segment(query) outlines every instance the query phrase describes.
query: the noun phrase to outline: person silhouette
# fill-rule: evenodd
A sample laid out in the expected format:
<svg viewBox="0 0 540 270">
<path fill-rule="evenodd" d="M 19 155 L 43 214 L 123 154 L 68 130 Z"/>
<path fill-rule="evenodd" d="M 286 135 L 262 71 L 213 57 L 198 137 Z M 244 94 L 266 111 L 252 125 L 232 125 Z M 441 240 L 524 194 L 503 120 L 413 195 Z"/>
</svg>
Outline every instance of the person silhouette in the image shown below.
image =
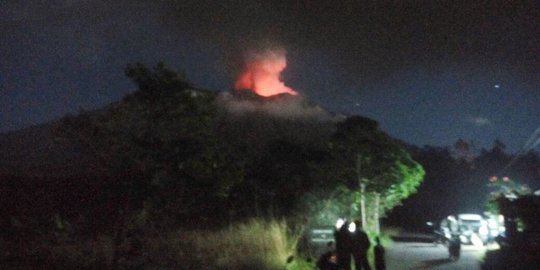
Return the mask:
<svg viewBox="0 0 540 270">
<path fill-rule="evenodd" d="M 370 242 L 368 237 L 366 233 L 362 229 L 360 226 L 361 223 L 358 221 L 354 221 L 356 222 L 351 223 L 349 227 L 351 243 L 351 249 L 350 251 L 354 259 L 355 265 L 355 269 L 358 270 L 364 269 L 365 270 L 370 270 L 371 268 L 368 261 L 367 254 L 370 246 Z"/>
<path fill-rule="evenodd" d="M 385 250 L 383 246 L 382 246 L 380 242 L 380 239 L 377 235 L 376 240 L 376 244 L 374 248 L 375 265 L 375 269 L 378 270 L 384 270 L 386 269 L 385 258 Z"/>
<path fill-rule="evenodd" d="M 461 245 L 460 234 L 457 233 L 453 233 L 449 241 L 448 249 L 449 251 L 449 257 L 451 260 L 455 261 L 459 260 L 460 256 Z"/>
<path fill-rule="evenodd" d="M 335 254 L 332 250 L 328 250 L 328 251 L 322 254 L 321 255 L 316 263 L 317 269 L 322 270 L 340 270 L 338 269 L 338 265 L 336 262 L 336 258 Z M 327 245 L 328 248 L 332 248 L 333 242 L 329 242 Z"/>
<path fill-rule="evenodd" d="M 348 230 L 349 223 L 345 220 L 339 219 L 336 225 L 336 230 L 334 234 L 336 247 L 336 251 L 337 263 L 340 270 L 350 270 L 351 262 L 351 254 L 350 252 L 351 248 L 350 233 Z"/>
</svg>

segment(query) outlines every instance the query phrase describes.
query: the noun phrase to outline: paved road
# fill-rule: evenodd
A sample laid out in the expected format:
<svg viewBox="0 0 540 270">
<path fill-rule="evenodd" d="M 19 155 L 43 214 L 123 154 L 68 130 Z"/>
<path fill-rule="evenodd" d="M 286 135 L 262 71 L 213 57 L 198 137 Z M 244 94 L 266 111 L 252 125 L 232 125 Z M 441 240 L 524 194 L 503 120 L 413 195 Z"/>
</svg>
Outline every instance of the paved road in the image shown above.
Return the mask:
<svg viewBox="0 0 540 270">
<path fill-rule="evenodd" d="M 387 270 L 430 269 L 436 269 L 475 270 L 480 269 L 480 261 L 484 255 L 485 249 L 481 247 L 462 245 L 461 258 L 457 261 L 452 261 L 448 259 L 448 252 L 447 248 L 441 245 L 436 246 L 430 243 L 408 242 L 394 242 L 394 245 L 386 250 Z"/>
</svg>

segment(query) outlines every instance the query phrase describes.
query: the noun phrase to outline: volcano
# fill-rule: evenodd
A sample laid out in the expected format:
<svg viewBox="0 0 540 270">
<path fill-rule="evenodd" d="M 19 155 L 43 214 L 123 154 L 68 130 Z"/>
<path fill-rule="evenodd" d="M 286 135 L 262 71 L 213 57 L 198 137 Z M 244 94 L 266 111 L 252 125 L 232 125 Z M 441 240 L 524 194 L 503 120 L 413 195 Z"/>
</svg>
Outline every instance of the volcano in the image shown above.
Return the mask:
<svg viewBox="0 0 540 270">
<path fill-rule="evenodd" d="M 209 93 L 216 96 L 216 104 L 219 114 L 219 127 L 216 131 L 232 145 L 246 145 L 254 150 L 253 155 L 259 155 L 267 142 L 275 140 L 289 141 L 312 147 L 317 147 L 332 134 L 335 128 L 335 123 L 344 116 L 331 113 L 301 96 L 284 93 L 273 95 L 267 97 L 259 95 L 252 91 L 240 91 L 234 90 L 230 92 Z M 75 145 L 56 138 L 55 130 L 61 123 L 60 119 L 50 122 L 16 131 L 0 134 L 0 174 L 7 175 L 57 177 L 84 175 L 91 176 L 100 174 L 101 169 L 96 167 L 97 161 L 83 145 Z M 87 113 L 94 114 L 101 113 L 112 105 Z M 199 92 L 205 95 L 209 92 Z"/>
<path fill-rule="evenodd" d="M 246 54 L 244 61 L 244 66 L 238 75 L 234 84 L 234 88 L 240 92 L 251 91 L 261 96 L 268 97 L 281 94 L 297 95 L 298 93 L 294 90 L 286 85 L 281 79 L 281 74 L 287 65 L 286 53 L 284 49 L 274 48 L 260 51 L 252 51 Z"/>
</svg>

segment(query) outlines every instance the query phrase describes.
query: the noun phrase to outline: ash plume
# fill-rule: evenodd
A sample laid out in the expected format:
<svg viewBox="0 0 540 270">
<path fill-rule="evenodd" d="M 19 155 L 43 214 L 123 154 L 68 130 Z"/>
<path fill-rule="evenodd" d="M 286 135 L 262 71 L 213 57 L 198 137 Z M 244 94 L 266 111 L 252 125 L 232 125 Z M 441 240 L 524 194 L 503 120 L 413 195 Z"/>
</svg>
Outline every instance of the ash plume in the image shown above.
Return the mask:
<svg viewBox="0 0 540 270">
<path fill-rule="evenodd" d="M 269 97 L 262 97 L 247 91 L 239 92 L 222 92 L 217 99 L 217 105 L 222 119 L 220 132 L 222 138 L 231 144 L 247 151 L 247 156 L 259 157 L 264 155 L 267 145 L 273 142 L 286 142 L 312 149 L 324 149 L 328 141 L 335 130 L 337 122 L 341 119 L 339 115 L 335 115 L 318 106 L 311 104 L 300 96 L 293 96 L 285 94 Z"/>
<path fill-rule="evenodd" d="M 268 48 L 260 50 L 251 50 L 244 54 L 244 65 L 240 73 L 237 77 L 234 87 L 237 90 L 250 90 L 261 96 L 265 96 L 266 97 L 286 93 L 292 95 L 297 95 L 296 91 L 286 85 L 281 79 L 281 72 L 287 67 L 286 51 L 282 48 Z"/>
</svg>

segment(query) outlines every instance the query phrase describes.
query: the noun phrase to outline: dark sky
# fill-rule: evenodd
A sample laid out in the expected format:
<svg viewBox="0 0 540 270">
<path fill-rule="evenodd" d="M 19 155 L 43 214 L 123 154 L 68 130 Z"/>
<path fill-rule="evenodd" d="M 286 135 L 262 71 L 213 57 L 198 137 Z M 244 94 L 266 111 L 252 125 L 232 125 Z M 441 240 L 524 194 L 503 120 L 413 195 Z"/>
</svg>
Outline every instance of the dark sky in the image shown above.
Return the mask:
<svg viewBox="0 0 540 270">
<path fill-rule="evenodd" d="M 499 138 L 513 151 L 517 150 L 540 125 L 540 4 L 536 1 L 372 1 L 288 1 L 138 0 L 0 0 L 0 132 L 15 130 L 54 119 L 68 113 L 76 113 L 81 109 L 93 109 L 118 100 L 135 88 L 122 72 L 128 63 L 142 62 L 152 66 L 161 60 L 175 70 L 184 72 L 195 86 L 216 90 L 231 89 L 243 52 L 270 44 L 287 49 L 289 64 L 283 75 L 284 82 L 309 99 L 332 111 L 364 115 L 375 119 L 393 136 L 417 145 L 451 145 L 459 138 L 473 140 L 478 147 L 491 147 L 493 140 Z"/>
</svg>

